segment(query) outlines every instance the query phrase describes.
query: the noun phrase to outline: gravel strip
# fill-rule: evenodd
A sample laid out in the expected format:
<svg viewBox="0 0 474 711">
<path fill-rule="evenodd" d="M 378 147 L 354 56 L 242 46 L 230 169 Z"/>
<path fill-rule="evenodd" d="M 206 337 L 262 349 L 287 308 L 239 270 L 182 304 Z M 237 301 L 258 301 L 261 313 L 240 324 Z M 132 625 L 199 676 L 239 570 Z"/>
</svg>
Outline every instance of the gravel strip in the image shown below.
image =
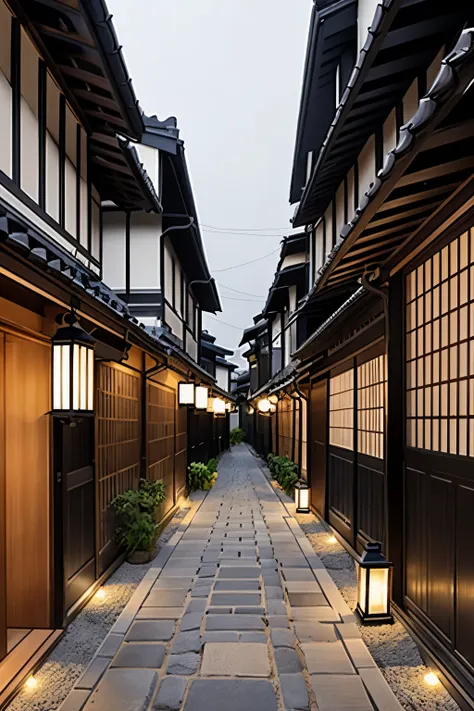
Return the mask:
<svg viewBox="0 0 474 711">
<path fill-rule="evenodd" d="M 403 625 L 397 621 L 392 625 L 368 626 L 360 626 L 362 637 L 378 666 L 402 706 L 409 711 L 460 711 L 459 707 L 440 683 L 437 687 L 429 687 L 424 681 L 424 675 L 430 671 L 423 661 L 417 646 Z M 357 573 L 354 558 L 337 542 L 331 542 L 332 532 L 328 525 L 313 514 L 306 515 L 296 514 L 295 518 L 311 543 L 314 550 L 321 559 L 349 607 L 354 610 L 357 603 Z M 293 500 L 284 493 L 261 462 L 262 468 L 280 497 L 285 502 L 293 504 Z"/>
<path fill-rule="evenodd" d="M 38 685 L 34 691 L 23 689 L 5 711 L 55 711 L 71 690 L 76 680 L 80 677 L 147 571 L 153 566 L 153 562 L 143 565 L 131 565 L 124 562 L 103 586 L 106 596 L 104 600 L 98 601 L 93 597 L 69 626 L 64 636 L 35 675 Z M 157 554 L 177 529 L 189 510 L 190 505 L 186 502 L 162 532 L 157 544 Z"/>
</svg>

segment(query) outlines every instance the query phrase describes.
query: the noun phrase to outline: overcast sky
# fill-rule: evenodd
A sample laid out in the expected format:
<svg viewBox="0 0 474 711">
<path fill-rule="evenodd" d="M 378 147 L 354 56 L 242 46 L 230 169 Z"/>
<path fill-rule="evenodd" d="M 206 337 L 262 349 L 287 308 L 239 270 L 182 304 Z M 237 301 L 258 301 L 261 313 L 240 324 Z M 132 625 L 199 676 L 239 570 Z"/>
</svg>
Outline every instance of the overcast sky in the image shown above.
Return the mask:
<svg viewBox="0 0 474 711">
<path fill-rule="evenodd" d="M 252 323 L 252 317 L 261 310 L 275 271 L 278 253 L 238 269 L 227 268 L 279 250 L 279 241 L 290 229 L 289 220 L 293 211 L 288 202 L 289 186 L 305 51 L 312 1 L 305 0 L 107 0 L 140 105 L 147 114 L 156 114 L 161 119 L 175 115 L 186 146 L 188 164 L 201 224 L 220 228 L 221 232 L 201 227 L 210 269 L 218 284 L 223 311 L 215 316 L 204 315 L 203 326 L 213 333 L 221 345 L 236 350 L 243 329 Z M 259 231 L 260 235 L 228 232 L 229 229 Z"/>
</svg>

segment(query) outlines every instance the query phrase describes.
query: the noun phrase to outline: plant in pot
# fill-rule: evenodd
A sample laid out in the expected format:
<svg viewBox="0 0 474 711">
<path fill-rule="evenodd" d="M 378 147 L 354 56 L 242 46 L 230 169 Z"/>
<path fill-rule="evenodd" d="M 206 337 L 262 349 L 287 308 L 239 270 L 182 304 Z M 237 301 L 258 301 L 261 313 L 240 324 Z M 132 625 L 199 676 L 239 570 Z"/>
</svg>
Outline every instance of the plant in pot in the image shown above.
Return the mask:
<svg viewBox="0 0 474 711">
<path fill-rule="evenodd" d="M 125 548 L 128 562 L 137 564 L 149 562 L 154 558 L 158 529 L 156 521 L 156 508 L 165 499 L 165 487 L 163 482 L 151 482 L 141 478 L 138 489 L 130 489 L 117 496 L 111 503 L 117 515 L 118 524 L 117 537 L 121 545 Z"/>
<path fill-rule="evenodd" d="M 245 438 L 245 431 L 242 429 L 238 427 L 235 428 L 230 431 L 230 443 L 231 445 L 235 445 L 239 444 L 243 442 Z"/>
<path fill-rule="evenodd" d="M 188 468 L 188 481 L 190 491 L 201 490 L 210 490 L 214 485 L 218 477 L 217 468 L 217 462 L 215 459 L 211 459 L 207 465 L 203 463 L 197 462 L 191 463 Z"/>
</svg>

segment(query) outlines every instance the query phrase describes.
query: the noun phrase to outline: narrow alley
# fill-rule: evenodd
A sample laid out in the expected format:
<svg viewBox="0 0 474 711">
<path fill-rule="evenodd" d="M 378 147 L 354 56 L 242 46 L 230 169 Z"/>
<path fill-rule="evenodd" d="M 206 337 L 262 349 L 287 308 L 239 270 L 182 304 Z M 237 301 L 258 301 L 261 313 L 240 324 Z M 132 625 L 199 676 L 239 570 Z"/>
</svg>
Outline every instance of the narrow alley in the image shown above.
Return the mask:
<svg viewBox="0 0 474 711">
<path fill-rule="evenodd" d="M 283 708 L 301 710 L 364 711 L 401 709 L 361 639 L 352 614 L 298 524 L 270 486 L 256 460 L 245 445 L 239 445 L 222 457 L 216 487 L 194 504 L 180 528 L 159 555 L 84 674 L 62 706 L 61 711 L 144 711 L 148 709 L 199 711 L 271 711 Z"/>
</svg>

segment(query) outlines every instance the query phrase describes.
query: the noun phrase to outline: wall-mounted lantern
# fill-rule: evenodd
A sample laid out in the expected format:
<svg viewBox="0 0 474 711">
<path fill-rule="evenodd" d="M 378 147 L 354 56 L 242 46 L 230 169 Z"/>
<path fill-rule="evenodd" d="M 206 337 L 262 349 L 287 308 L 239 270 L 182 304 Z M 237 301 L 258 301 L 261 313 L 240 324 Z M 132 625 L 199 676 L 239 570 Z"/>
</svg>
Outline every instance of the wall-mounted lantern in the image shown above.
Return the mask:
<svg viewBox="0 0 474 711">
<path fill-rule="evenodd" d="M 53 406 L 52 413 L 58 415 L 91 414 L 94 409 L 94 356 L 95 340 L 92 336 L 79 326 L 75 313 L 71 312 L 64 317 L 63 321 L 64 325 L 60 326 L 52 339 L 53 351 Z"/>
<path fill-rule="evenodd" d="M 255 410 L 252 406 L 249 406 L 247 411 L 248 415 L 252 415 L 254 414 Z"/>
<path fill-rule="evenodd" d="M 294 495 L 296 507 L 296 513 L 306 514 L 310 514 L 310 490 L 306 482 L 300 481 L 295 485 Z"/>
<path fill-rule="evenodd" d="M 380 543 L 367 543 L 359 564 L 358 579 L 358 600 L 357 611 L 363 623 L 393 623 L 393 618 L 390 612 L 390 592 L 392 572 L 392 564 L 382 555 Z"/>
<path fill-rule="evenodd" d="M 257 402 L 257 407 L 260 413 L 264 414 L 268 414 L 270 412 L 272 405 L 270 401 L 266 398 L 263 398 Z"/>
<path fill-rule="evenodd" d="M 213 406 L 213 412 L 215 417 L 225 417 L 226 413 L 226 405 L 225 401 L 220 398 L 216 397 L 215 399 L 214 397 L 212 408 Z"/>
<path fill-rule="evenodd" d="M 278 396 L 275 394 L 273 394 L 268 396 L 268 400 L 272 405 L 276 406 L 278 403 Z"/>
<path fill-rule="evenodd" d="M 178 385 L 178 402 L 180 406 L 190 406 L 195 404 L 195 388 L 194 383 L 184 382 L 180 382 Z"/>
<path fill-rule="evenodd" d="M 208 400 L 209 388 L 204 386 L 197 386 L 195 389 L 195 405 L 196 409 L 201 410 L 207 410 Z"/>
</svg>

